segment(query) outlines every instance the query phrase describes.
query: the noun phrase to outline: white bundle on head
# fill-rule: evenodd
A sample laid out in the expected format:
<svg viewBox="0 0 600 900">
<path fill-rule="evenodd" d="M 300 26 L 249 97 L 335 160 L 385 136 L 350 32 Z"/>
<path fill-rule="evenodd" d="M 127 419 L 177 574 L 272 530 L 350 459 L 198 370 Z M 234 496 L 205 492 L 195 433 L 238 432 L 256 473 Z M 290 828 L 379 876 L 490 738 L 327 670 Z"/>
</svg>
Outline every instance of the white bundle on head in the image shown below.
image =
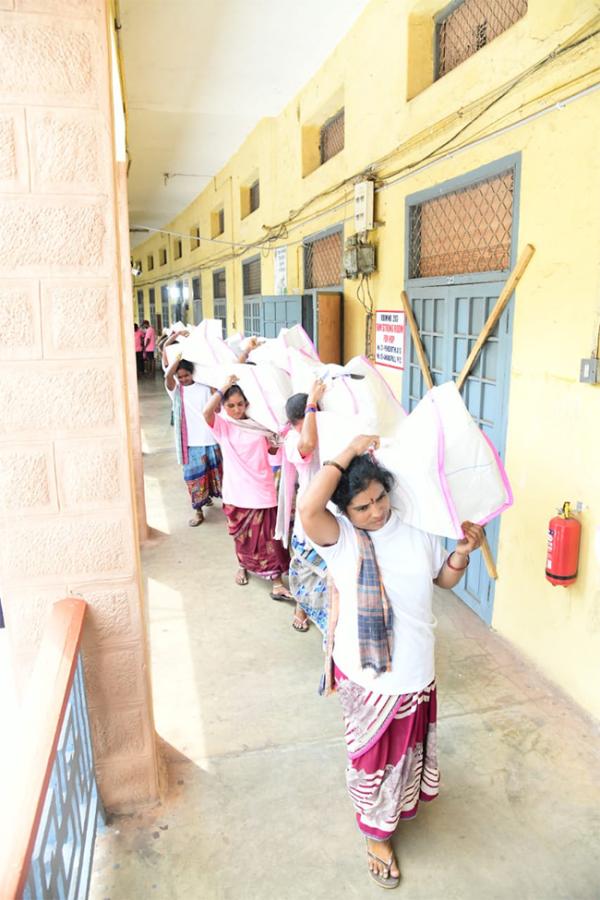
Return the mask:
<svg viewBox="0 0 600 900">
<path fill-rule="evenodd" d="M 493 445 L 472 419 L 454 382 L 449 382 L 429 391 L 413 411 L 400 422 L 393 436 L 383 439 L 374 456 L 395 476 L 396 484 L 391 496 L 393 506 L 406 523 L 425 531 L 452 538 L 463 537 L 460 522 L 468 520 L 483 525 L 512 505 L 513 497 L 504 467 Z M 359 433 L 372 433 L 364 416 L 345 417 L 331 413 L 318 413 L 317 420 L 321 458 L 335 456 Z"/>
<path fill-rule="evenodd" d="M 320 378 L 326 383 L 326 389 L 320 404 L 322 410 L 347 417 L 360 416 L 368 433 L 389 437 L 393 436 L 406 414 L 389 385 L 373 364 L 364 356 L 355 357 L 344 366 L 330 364 L 324 365 L 311 360 L 302 352 L 290 350 L 292 387 L 295 392 L 309 392 L 316 378 Z"/>
<path fill-rule="evenodd" d="M 249 360 L 254 363 L 268 362 L 273 363 L 289 373 L 291 372 L 290 363 L 290 351 L 301 352 L 318 364 L 321 364 L 314 345 L 301 325 L 297 324 L 290 329 L 282 328 L 276 338 L 264 339 L 260 345 L 249 353 Z"/>
</svg>

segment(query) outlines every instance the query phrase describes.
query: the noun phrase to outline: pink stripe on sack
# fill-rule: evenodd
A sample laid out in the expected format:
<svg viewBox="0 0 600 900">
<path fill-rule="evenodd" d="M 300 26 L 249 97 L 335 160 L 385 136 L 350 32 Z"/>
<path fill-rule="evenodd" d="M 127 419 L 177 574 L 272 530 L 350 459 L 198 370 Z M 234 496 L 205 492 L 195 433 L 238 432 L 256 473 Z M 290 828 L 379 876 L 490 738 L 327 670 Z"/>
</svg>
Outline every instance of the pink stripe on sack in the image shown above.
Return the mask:
<svg viewBox="0 0 600 900">
<path fill-rule="evenodd" d="M 513 505 L 514 499 L 511 487 L 505 468 L 499 455 L 493 443 L 483 430 L 480 429 L 483 436 L 490 448 L 495 459 L 508 499 L 489 515 L 480 520 L 477 524 L 484 525 Z"/>
<path fill-rule="evenodd" d="M 454 527 L 457 533 L 456 537 L 463 538 L 464 534 L 460 524 L 457 512 L 446 477 L 444 469 L 445 453 L 445 441 L 441 418 L 434 397 L 430 389 L 428 395 L 433 406 L 435 416 L 438 430 L 438 474 L 440 482 L 440 486 Z"/>
</svg>

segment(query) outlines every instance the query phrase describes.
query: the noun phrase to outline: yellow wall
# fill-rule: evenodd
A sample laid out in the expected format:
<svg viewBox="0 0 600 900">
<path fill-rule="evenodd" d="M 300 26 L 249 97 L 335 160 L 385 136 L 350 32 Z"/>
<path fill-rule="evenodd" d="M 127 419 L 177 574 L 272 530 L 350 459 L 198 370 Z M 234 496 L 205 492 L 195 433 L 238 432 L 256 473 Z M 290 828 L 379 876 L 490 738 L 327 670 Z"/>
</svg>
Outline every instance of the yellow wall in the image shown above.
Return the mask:
<svg viewBox="0 0 600 900">
<path fill-rule="evenodd" d="M 369 235 L 377 247 L 378 271 L 370 281 L 377 308 L 397 307 L 405 276 L 404 241 L 406 196 L 514 153 L 521 153 L 521 179 L 517 223 L 520 247 L 532 242 L 537 252 L 516 294 L 509 402 L 506 459 L 515 494 L 515 506 L 504 515 L 501 528 L 493 624 L 590 712 L 600 715 L 600 680 L 596 674 L 600 650 L 600 560 L 593 553 L 593 539 L 600 526 L 600 480 L 593 466 L 598 454 L 600 387 L 578 384 L 579 359 L 590 354 L 600 319 L 600 276 L 598 245 L 600 218 L 599 90 L 558 108 L 553 105 L 599 82 L 599 37 L 587 37 L 600 26 L 600 5 L 592 0 L 530 1 L 528 13 L 521 21 L 439 81 L 432 84 L 430 49 L 434 14 L 446 4 L 429 0 L 401 4 L 374 0 L 314 78 L 275 119 L 262 121 L 210 186 L 166 228 L 186 234 L 197 220 L 208 235 L 211 209 L 224 203 L 227 241 L 253 242 L 266 236 L 266 228 L 287 221 L 286 230 L 271 246 L 288 245 L 288 291 L 302 290 L 301 238 L 344 221 L 346 237 L 352 233 L 352 183 L 330 190 L 370 166 L 382 181 L 404 169 L 405 177 L 376 194 L 377 229 Z M 579 581 L 569 589 L 551 587 L 544 579 L 546 526 L 555 509 L 566 499 L 585 502 Z M 303 179 L 303 132 L 341 103 L 345 108 L 345 150 Z M 150 274 L 174 282 L 176 274 L 202 268 L 204 315 L 212 313 L 212 271 L 216 259 L 231 255 L 227 247 L 205 243 L 191 254 L 184 244 L 184 258 Z M 364 351 L 364 312 L 356 300 L 356 281 L 345 281 L 345 356 Z M 243 327 L 240 258 L 226 261 L 229 326 Z M 260 176 L 261 205 L 257 211 L 240 221 L 240 188 L 256 169 Z M 273 294 L 273 259 L 270 253 L 262 258 L 263 294 Z M 526 71 L 572 38 L 582 38 L 578 46 L 558 54 L 526 75 Z M 143 260 L 164 241 L 155 236 L 132 253 Z M 401 390 L 401 374 L 383 370 L 396 390 Z M 518 75 L 523 77 L 503 97 L 499 95 Z M 150 275 L 135 280 L 147 292 Z M 448 152 L 476 139 L 481 141 L 452 154 Z M 520 125 L 522 118 L 537 113 L 538 117 Z M 289 222 L 291 209 L 303 211 Z M 427 156 L 428 166 L 415 165 Z"/>
</svg>

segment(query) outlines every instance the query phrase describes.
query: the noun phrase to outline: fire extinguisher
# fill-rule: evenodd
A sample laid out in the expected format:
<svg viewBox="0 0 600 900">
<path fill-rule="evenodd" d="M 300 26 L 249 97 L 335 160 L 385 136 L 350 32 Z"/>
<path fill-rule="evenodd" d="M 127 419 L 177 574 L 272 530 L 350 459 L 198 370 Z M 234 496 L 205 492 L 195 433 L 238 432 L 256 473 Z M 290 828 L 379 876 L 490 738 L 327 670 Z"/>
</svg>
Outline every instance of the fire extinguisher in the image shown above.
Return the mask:
<svg viewBox="0 0 600 900">
<path fill-rule="evenodd" d="M 570 504 L 567 500 L 558 514 L 550 520 L 548 528 L 546 573 L 546 578 L 552 585 L 568 586 L 575 582 L 577 574 L 581 528 L 580 522 L 571 516 Z"/>
</svg>

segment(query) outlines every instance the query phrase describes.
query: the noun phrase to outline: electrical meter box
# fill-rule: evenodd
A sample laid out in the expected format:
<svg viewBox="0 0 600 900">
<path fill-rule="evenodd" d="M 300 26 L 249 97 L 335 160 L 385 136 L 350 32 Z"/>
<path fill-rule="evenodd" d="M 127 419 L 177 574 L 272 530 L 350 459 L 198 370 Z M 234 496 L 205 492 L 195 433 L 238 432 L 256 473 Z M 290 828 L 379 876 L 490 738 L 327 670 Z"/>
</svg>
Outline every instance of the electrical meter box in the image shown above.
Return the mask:
<svg viewBox="0 0 600 900">
<path fill-rule="evenodd" d="M 582 359 L 580 365 L 580 374 L 579 381 L 583 383 L 597 384 L 600 383 L 600 359 L 595 357 L 584 359 Z"/>
<path fill-rule="evenodd" d="M 354 217 L 355 229 L 358 233 L 367 231 L 373 229 L 374 219 L 374 181 L 366 180 L 355 184 L 354 189 Z"/>
</svg>

